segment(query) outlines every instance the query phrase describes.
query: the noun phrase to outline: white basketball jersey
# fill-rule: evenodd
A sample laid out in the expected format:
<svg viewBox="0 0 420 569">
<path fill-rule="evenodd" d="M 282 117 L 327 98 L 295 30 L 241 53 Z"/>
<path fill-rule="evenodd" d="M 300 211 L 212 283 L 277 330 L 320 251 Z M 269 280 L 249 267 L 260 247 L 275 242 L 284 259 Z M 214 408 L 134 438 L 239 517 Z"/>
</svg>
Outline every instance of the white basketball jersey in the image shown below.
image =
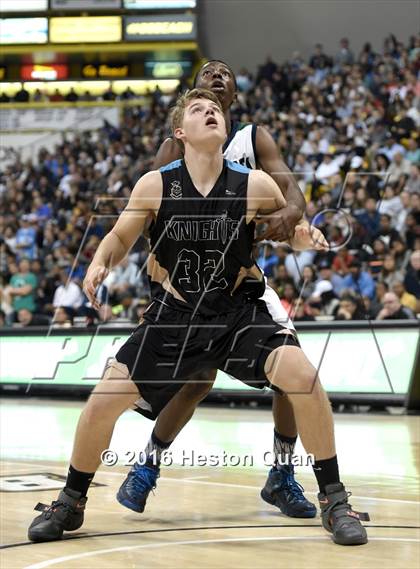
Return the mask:
<svg viewBox="0 0 420 569">
<path fill-rule="evenodd" d="M 224 157 L 228 160 L 239 163 L 251 169 L 257 169 L 256 137 L 257 125 L 236 122 L 232 124 L 232 130 L 224 146 Z M 266 285 L 265 292 L 261 299 L 265 302 L 268 309 L 274 321 L 289 329 L 294 330 L 294 327 L 289 315 L 283 306 L 278 295 L 268 284 L 266 278 Z"/>
<path fill-rule="evenodd" d="M 239 123 L 237 122 L 232 124 L 232 130 L 224 146 L 224 156 L 227 160 L 238 163 L 251 169 L 257 169 L 256 146 L 255 147 L 257 125 L 253 124 Z"/>
</svg>

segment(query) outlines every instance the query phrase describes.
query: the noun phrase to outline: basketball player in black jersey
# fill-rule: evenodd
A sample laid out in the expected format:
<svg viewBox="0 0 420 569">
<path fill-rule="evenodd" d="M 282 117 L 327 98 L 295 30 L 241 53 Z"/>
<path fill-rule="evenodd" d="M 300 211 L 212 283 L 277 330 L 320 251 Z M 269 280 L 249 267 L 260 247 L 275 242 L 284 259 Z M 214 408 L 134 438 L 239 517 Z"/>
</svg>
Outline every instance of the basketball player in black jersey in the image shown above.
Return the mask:
<svg viewBox="0 0 420 569">
<path fill-rule="evenodd" d="M 314 368 L 301 350 L 295 336 L 272 319 L 264 302 L 250 296 L 245 281 L 254 279 L 256 286 L 264 288 L 264 279 L 252 256 L 256 216 L 283 208 L 286 202 L 275 182 L 263 171 L 252 171 L 224 160 L 221 149 L 226 136 L 226 127 L 220 102 L 212 93 L 204 90 L 194 90 L 179 99 L 172 116 L 173 132 L 185 147 L 185 159 L 174 162 L 160 171 L 152 171 L 141 178 L 134 188 L 128 204 L 111 231 L 102 241 L 87 272 L 83 287 L 90 301 L 97 307 L 96 290 L 111 269 L 125 257 L 142 232 L 148 214 L 152 213 L 155 221 L 151 234 L 153 252 L 148 259 L 148 272 L 153 293 L 152 302 L 141 323 L 118 352 L 92 393 L 79 419 L 71 461 L 65 488 L 50 506 L 40 504 L 35 508 L 43 512 L 30 524 L 28 535 L 31 541 L 48 541 L 62 538 L 63 531 L 76 530 L 82 525 L 88 487 L 100 462 L 101 452 L 109 446 L 116 419 L 142 397 L 152 410 L 162 391 L 169 390 L 175 393 L 194 374 L 213 369 L 222 369 L 253 384 L 263 383 L 288 392 L 296 417 L 299 433 L 306 451 L 315 457 L 314 471 L 319 485 L 323 526 L 332 533 L 335 542 L 344 545 L 367 543 L 367 536 L 357 513 L 348 504 L 346 491 L 340 481 L 334 440 L 332 411 Z M 303 233 L 297 230 L 289 243 L 295 248 L 307 248 L 310 244 Z M 127 501 L 137 483 L 134 471 L 125 486 Z"/>
<path fill-rule="evenodd" d="M 223 147 L 224 153 L 227 159 L 239 162 L 251 168 L 261 167 L 266 173 L 270 174 L 281 190 L 287 202 L 286 206 L 273 217 L 269 218 L 270 224 L 264 236 L 280 241 L 285 240 L 294 232 L 295 226 L 301 219 L 305 211 L 305 202 L 301 191 L 289 169 L 280 157 L 275 143 L 266 129 L 260 126 L 231 122 L 230 108 L 236 96 L 236 85 L 234 73 L 225 62 L 214 60 L 204 64 L 197 74 L 195 81 L 197 87 L 209 89 L 218 97 L 223 109 L 228 135 Z M 287 395 L 274 391 L 272 405 L 274 425 L 273 455 L 275 459 L 273 467 L 269 471 L 267 482 L 261 492 L 262 499 L 279 508 L 283 514 L 293 517 L 311 518 L 316 515 L 316 506 L 305 498 L 301 485 L 296 482 L 294 475 L 294 468 L 290 461 L 293 455 L 297 436 L 297 429 L 292 406 Z M 151 489 L 155 487 L 159 471 L 157 467 L 161 453 L 170 446 L 183 427 L 191 418 L 200 401 L 204 399 L 212 387 L 216 374 L 214 370 L 187 383 L 169 402 L 162 400 L 162 406 L 166 404 L 160 413 L 145 450 L 145 455 L 153 457 L 154 470 L 150 470 L 144 465 L 144 485 L 142 510 Z M 157 154 L 153 168 L 157 169 L 183 157 L 181 147 L 174 138 L 168 138 L 162 144 Z M 284 324 L 288 322 L 289 316 L 274 292 L 271 290 L 275 303 L 274 310 Z M 137 411 L 150 418 L 155 418 L 146 410 L 137 407 Z"/>
</svg>

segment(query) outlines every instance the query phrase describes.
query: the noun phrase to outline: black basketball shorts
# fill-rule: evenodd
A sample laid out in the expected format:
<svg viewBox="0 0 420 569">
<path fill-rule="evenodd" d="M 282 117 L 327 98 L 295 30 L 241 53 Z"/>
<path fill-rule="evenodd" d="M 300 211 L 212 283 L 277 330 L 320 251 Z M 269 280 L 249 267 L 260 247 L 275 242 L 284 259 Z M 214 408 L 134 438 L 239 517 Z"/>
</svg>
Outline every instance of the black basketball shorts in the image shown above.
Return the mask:
<svg viewBox="0 0 420 569">
<path fill-rule="evenodd" d="M 196 315 L 192 317 L 191 313 L 154 301 L 144 315 L 142 323 L 137 327 L 115 356 L 117 361 L 127 366 L 132 379 L 138 386 L 141 396 L 139 412 L 154 420 L 168 402 L 189 380 L 201 373 L 217 369 L 221 370 L 252 387 L 263 388 L 270 385 L 264 371 L 264 365 L 269 354 L 278 347 L 286 344 L 300 346 L 294 335 L 282 333 L 285 328 L 273 320 L 264 301 L 258 300 L 245 302 L 234 312 L 209 316 Z"/>
</svg>

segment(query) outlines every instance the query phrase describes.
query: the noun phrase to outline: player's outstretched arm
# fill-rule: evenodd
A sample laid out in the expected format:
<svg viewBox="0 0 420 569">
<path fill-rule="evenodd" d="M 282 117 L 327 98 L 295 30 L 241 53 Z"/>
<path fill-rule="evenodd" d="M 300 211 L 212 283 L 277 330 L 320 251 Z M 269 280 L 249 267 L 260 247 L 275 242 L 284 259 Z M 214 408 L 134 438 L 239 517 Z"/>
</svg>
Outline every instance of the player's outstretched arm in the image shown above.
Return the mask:
<svg viewBox="0 0 420 569">
<path fill-rule="evenodd" d="M 83 289 L 95 309 L 100 307 L 95 295 L 97 287 L 102 283 L 112 268 L 119 264 L 127 254 L 143 231 L 146 219 L 149 214 L 154 215 L 160 207 L 162 192 L 162 178 L 160 173 L 155 170 L 146 174 L 139 180 L 134 188 L 126 208 L 120 214 L 115 225 L 101 242 L 87 271 L 83 284 Z"/>
<path fill-rule="evenodd" d="M 258 126 L 256 137 L 256 149 L 258 162 L 259 166 L 275 180 L 287 202 L 287 206 L 281 211 L 276 221 L 277 231 L 280 237 L 285 239 L 293 235 L 294 229 L 296 225 L 302 218 L 305 212 L 306 207 L 306 203 L 301 191 L 292 173 L 280 156 L 276 144 L 268 131 L 263 126 Z"/>
</svg>

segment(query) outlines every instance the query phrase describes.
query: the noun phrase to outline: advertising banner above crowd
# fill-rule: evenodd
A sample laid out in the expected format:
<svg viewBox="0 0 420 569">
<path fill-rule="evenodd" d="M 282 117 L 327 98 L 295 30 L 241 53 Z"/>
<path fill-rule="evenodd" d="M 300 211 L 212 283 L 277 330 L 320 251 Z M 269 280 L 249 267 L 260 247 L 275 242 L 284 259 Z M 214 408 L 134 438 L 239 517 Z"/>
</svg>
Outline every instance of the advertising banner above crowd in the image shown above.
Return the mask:
<svg viewBox="0 0 420 569">
<path fill-rule="evenodd" d="M 46 44 L 48 41 L 48 22 L 47 18 L 9 18 L 0 20 L 0 45 L 26 44 Z"/>
<path fill-rule="evenodd" d="M 53 64 L 44 64 L 24 65 L 21 67 L 20 76 L 22 80 L 27 81 L 32 80 L 51 81 L 67 79 L 69 73 L 67 64 Z"/>
<path fill-rule="evenodd" d="M 159 10 L 182 9 L 192 9 L 196 7 L 196 0 L 124 0 L 124 8 L 131 10 Z"/>
<path fill-rule="evenodd" d="M 194 14 L 172 15 L 162 16 L 128 16 L 124 17 L 124 37 L 126 41 L 146 41 L 189 40 L 196 40 L 197 36 L 197 31 L 196 18 Z"/>
<path fill-rule="evenodd" d="M 117 9 L 121 8 L 121 0 L 51 0 L 51 10 L 100 10 Z"/>
<path fill-rule="evenodd" d="M 88 107 L 57 107 L 10 109 L 0 109 L 0 126 L 2 131 L 35 131 L 39 130 L 52 131 L 60 131 L 68 129 L 86 130 L 102 128 L 105 120 L 114 126 L 118 126 L 119 120 L 119 112 L 117 107 L 100 107 L 90 106 Z"/>
<path fill-rule="evenodd" d="M 103 43 L 118 42 L 122 40 L 121 17 L 117 16 L 108 16 L 88 17 L 54 17 L 50 19 L 50 39 L 51 43 L 69 44 L 84 43 Z"/>
<path fill-rule="evenodd" d="M 48 10 L 48 0 L 1 0 L 0 5 L 0 13 L 33 12 L 39 12 Z"/>
</svg>

